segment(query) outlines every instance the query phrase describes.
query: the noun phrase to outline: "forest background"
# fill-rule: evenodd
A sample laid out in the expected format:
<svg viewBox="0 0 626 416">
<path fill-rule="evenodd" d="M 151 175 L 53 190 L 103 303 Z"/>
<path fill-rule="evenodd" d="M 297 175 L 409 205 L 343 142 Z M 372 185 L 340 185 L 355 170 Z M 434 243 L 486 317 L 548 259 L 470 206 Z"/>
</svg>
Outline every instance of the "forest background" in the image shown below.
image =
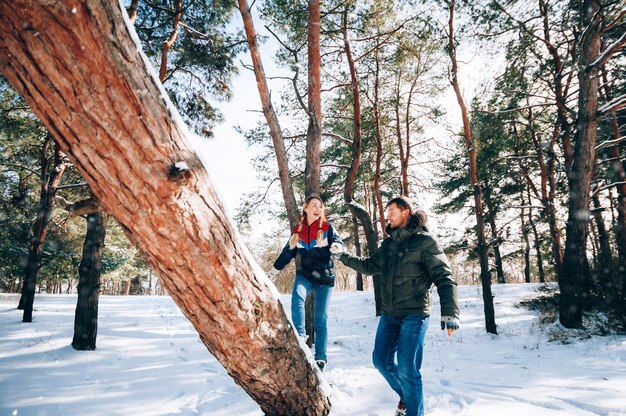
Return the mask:
<svg viewBox="0 0 626 416">
<path fill-rule="evenodd" d="M 431 228 L 444 244 L 460 284 L 562 281 L 574 276 L 573 286 L 583 308 L 603 307 L 623 320 L 626 254 L 624 148 L 625 69 L 624 44 L 624 1 L 594 2 L 599 8 L 589 19 L 580 1 L 494 2 L 461 3 L 458 8 L 456 34 L 451 36 L 449 2 L 323 2 L 321 17 L 321 62 L 323 130 L 319 155 L 319 189 L 332 221 L 353 253 L 368 254 L 367 230 L 353 210 L 356 204 L 369 220 L 376 241 L 384 237 L 384 201 L 403 193 L 431 212 Z M 288 168 L 296 201 L 303 201 L 306 190 L 307 128 L 310 124 L 307 84 L 307 5 L 301 2 L 264 1 L 251 7 L 269 46 L 260 50 L 264 64 L 275 63 L 267 73 L 287 159 L 276 164 L 276 147 L 265 121 L 249 111 L 259 92 L 249 83 L 227 111 L 226 103 L 238 89 L 236 74 L 250 71 L 249 56 L 237 6 L 230 2 L 136 1 L 125 3 L 143 48 L 174 104 L 197 135 L 198 148 L 204 148 L 214 179 L 225 178 L 224 195 L 232 192 L 224 166 L 246 169 L 227 142 L 218 151 L 210 141 L 220 140 L 220 126 L 235 115 L 238 135 L 250 145 L 258 188 L 229 203 L 238 227 L 257 261 L 267 270 L 287 239 L 291 220 L 279 184 L 281 162 Z M 0 291 L 19 292 L 35 251 L 35 268 L 39 292 L 75 292 L 90 212 L 81 210 L 93 202 L 86 184 L 23 101 L 2 78 L 0 134 L 2 192 L 0 196 Z M 154 274 L 111 217 L 106 223 L 106 243 L 102 255 L 101 293 L 126 294 L 162 293 Z M 581 87 L 589 76 L 598 81 L 595 98 L 596 138 L 591 142 L 581 135 L 590 129 L 581 111 Z M 584 223 L 583 242 L 578 244 L 581 271 L 565 272 L 567 224 Z M 359 286 L 359 278 L 339 266 L 337 290 L 353 290 Z M 591 28 L 595 28 L 600 48 L 594 61 L 584 64 Z M 577 174 L 577 145 L 590 146 L 593 155 L 582 164 L 583 174 Z M 274 284 L 283 292 L 290 290 L 294 269 L 287 269 Z M 353 188 L 346 198 L 346 176 L 354 172 Z M 454 105 L 459 97 L 468 107 L 465 112 Z M 360 167 L 353 170 L 357 143 Z M 576 182 L 582 177 L 592 178 L 587 185 Z"/>
</svg>

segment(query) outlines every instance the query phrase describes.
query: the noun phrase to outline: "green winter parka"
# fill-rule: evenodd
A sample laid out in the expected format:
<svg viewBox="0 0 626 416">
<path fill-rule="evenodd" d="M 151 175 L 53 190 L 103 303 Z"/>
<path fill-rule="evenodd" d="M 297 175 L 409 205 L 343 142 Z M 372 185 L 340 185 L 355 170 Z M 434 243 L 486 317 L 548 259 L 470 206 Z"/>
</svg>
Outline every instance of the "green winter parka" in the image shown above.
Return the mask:
<svg viewBox="0 0 626 416">
<path fill-rule="evenodd" d="M 414 314 L 430 315 L 432 302 L 431 291 L 433 284 L 437 287 L 441 305 L 441 316 L 459 317 L 459 311 L 457 288 L 446 256 L 441 247 L 420 222 L 416 215 L 411 215 L 406 227 L 394 229 L 387 227 L 388 238 L 383 241 L 379 249 L 370 258 L 358 258 L 344 253 L 338 258 L 348 267 L 367 275 L 379 275 L 380 289 L 380 305 L 382 314 L 392 316 L 401 316 Z"/>
</svg>

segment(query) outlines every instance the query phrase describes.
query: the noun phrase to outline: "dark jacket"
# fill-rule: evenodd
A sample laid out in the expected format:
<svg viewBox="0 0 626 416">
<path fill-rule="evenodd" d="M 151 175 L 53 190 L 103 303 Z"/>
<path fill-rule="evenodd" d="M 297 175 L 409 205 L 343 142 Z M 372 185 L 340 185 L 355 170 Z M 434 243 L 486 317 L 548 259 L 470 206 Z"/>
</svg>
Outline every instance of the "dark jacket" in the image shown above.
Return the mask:
<svg viewBox="0 0 626 416">
<path fill-rule="evenodd" d="M 319 226 L 319 219 L 310 225 L 303 224 L 299 234 L 298 242 L 294 248 L 290 248 L 289 241 L 284 247 L 280 255 L 272 266 L 278 270 L 282 270 L 298 253 L 300 256 L 300 263 L 297 268 L 296 273 L 306 278 L 312 282 L 330 286 L 334 286 L 334 264 L 332 256 L 329 249 L 331 244 L 334 242 L 342 243 L 340 238 L 336 233 L 334 227 L 329 223 L 325 221 L 322 225 L 322 230 L 324 234 L 323 240 L 319 244 L 316 239 Z M 298 234 L 298 225 L 291 231 Z"/>
<path fill-rule="evenodd" d="M 358 258 L 345 253 L 340 256 L 340 260 L 347 266 L 367 275 L 380 274 L 381 312 L 386 315 L 399 316 L 413 314 L 430 315 L 432 302 L 431 295 L 432 284 L 436 285 L 441 303 L 441 315 L 459 318 L 459 311 L 457 290 L 447 258 L 440 246 L 420 222 L 419 217 L 412 214 L 406 227 L 395 229 L 387 228 L 388 237 L 382 243 L 379 249 L 370 258 Z"/>
</svg>

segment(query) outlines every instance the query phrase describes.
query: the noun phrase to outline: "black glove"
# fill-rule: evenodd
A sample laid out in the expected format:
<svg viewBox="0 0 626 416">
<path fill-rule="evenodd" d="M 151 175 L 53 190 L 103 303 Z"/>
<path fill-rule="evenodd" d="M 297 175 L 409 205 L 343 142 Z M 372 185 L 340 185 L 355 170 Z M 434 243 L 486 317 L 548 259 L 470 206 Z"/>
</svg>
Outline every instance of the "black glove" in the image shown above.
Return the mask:
<svg viewBox="0 0 626 416">
<path fill-rule="evenodd" d="M 447 328 L 448 332 L 449 337 L 454 331 L 458 330 L 460 326 L 459 323 L 459 319 L 455 317 L 449 316 L 442 316 L 441 319 L 441 330 L 446 330 Z"/>
</svg>

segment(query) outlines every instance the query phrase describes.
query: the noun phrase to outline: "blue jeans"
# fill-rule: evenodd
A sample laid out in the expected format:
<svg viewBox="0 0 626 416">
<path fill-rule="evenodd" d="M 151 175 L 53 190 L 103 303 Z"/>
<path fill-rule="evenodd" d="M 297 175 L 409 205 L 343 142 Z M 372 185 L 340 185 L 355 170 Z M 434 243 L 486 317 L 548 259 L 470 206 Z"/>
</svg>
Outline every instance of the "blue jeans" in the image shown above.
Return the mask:
<svg viewBox="0 0 626 416">
<path fill-rule="evenodd" d="M 406 416 L 424 416 L 424 409 L 422 381 L 420 370 L 422 361 L 424 340 L 430 316 L 420 315 L 408 315 L 400 317 L 381 315 L 376 334 L 373 355 L 373 364 L 392 388 L 406 404 L 407 408 Z M 397 365 L 394 359 L 397 354 Z"/>
<path fill-rule="evenodd" d="M 333 287 L 314 283 L 300 275 L 296 275 L 292 292 L 291 307 L 291 313 L 293 322 L 298 334 L 302 337 L 306 336 L 305 323 L 305 301 L 308 293 L 312 290 L 314 293 L 314 319 L 315 341 L 315 359 L 327 361 L 327 357 L 326 353 L 327 347 L 327 311 Z"/>
</svg>

